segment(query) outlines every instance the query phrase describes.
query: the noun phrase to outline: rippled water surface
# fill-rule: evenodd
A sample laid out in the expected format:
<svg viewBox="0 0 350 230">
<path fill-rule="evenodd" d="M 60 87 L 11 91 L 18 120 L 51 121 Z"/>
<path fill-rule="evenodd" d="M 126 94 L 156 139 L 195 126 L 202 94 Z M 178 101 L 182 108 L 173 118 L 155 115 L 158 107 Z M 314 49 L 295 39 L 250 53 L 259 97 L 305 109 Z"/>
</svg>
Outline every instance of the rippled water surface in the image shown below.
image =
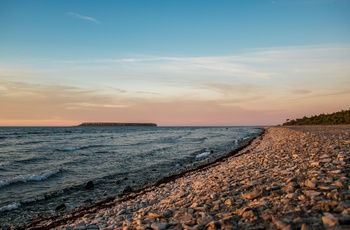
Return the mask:
<svg viewBox="0 0 350 230">
<path fill-rule="evenodd" d="M 106 193 L 116 193 L 121 190 L 110 186 L 111 182 L 130 180 L 134 183 L 142 182 L 149 179 L 162 176 L 166 173 L 171 173 L 194 162 L 204 160 L 208 157 L 218 157 L 237 147 L 242 140 L 254 137 L 260 133 L 260 129 L 256 127 L 0 127 L 0 213 L 9 212 L 20 208 L 27 204 L 47 199 L 47 194 L 70 192 L 72 196 L 76 196 L 70 189 L 83 185 L 92 180 L 98 187 Z"/>
</svg>

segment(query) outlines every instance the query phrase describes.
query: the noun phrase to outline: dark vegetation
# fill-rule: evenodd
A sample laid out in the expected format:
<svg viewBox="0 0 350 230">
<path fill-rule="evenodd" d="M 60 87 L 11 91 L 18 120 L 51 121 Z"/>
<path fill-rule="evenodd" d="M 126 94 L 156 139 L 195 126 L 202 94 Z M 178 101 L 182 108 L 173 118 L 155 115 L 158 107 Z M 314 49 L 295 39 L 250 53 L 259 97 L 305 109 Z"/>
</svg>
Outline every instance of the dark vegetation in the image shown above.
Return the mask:
<svg viewBox="0 0 350 230">
<path fill-rule="evenodd" d="M 330 114 L 322 114 L 314 116 L 308 117 L 304 116 L 303 118 L 298 118 L 294 120 L 291 120 L 287 119 L 285 123 L 283 123 L 284 126 L 291 125 L 333 125 L 350 124 L 350 109 L 348 110 L 344 110 Z"/>
</svg>

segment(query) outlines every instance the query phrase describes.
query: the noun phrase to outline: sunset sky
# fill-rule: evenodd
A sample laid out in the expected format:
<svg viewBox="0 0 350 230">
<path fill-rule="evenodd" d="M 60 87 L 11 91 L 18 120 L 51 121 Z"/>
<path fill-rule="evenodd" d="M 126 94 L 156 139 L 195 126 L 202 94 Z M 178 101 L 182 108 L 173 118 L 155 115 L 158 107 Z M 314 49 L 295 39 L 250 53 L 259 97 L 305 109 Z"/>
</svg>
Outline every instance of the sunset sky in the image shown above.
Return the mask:
<svg viewBox="0 0 350 230">
<path fill-rule="evenodd" d="M 281 124 L 287 119 L 333 112 L 350 108 L 350 0 L 146 0 L 89 0 L 34 0 L 1 0 L 0 5 L 0 126 L 42 125 L 46 126 L 76 125 L 82 122 L 154 122 L 161 126 L 176 125 L 272 125 Z"/>
</svg>

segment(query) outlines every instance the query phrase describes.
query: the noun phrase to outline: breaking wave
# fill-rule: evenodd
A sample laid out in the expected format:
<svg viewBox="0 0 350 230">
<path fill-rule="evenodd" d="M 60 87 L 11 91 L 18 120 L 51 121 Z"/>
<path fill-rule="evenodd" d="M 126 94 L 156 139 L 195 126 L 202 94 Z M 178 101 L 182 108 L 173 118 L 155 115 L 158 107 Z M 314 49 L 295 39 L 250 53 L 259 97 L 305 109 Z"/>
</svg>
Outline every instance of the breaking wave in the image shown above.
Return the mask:
<svg viewBox="0 0 350 230">
<path fill-rule="evenodd" d="M 0 188 L 11 184 L 22 182 L 35 181 L 39 181 L 44 180 L 55 174 L 59 173 L 62 170 L 58 169 L 56 169 L 51 171 L 40 173 L 41 174 L 36 174 L 20 175 L 10 179 L 0 181 Z"/>
</svg>

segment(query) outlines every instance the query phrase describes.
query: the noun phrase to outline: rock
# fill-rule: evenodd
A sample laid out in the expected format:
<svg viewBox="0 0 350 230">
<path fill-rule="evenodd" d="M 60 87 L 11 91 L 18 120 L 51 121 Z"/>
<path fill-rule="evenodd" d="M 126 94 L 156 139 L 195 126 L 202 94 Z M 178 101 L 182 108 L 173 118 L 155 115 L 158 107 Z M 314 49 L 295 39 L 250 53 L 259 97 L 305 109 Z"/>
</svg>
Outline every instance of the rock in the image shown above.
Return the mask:
<svg viewBox="0 0 350 230">
<path fill-rule="evenodd" d="M 309 197 L 313 197 L 318 196 L 322 193 L 315 191 L 306 190 L 305 192 L 304 190 L 304 194 Z"/>
<path fill-rule="evenodd" d="M 154 223 L 150 226 L 155 230 L 163 230 L 167 229 L 168 225 L 168 223 Z"/>
<path fill-rule="evenodd" d="M 165 218 L 168 218 L 172 216 L 173 214 L 171 210 L 164 210 L 162 214 Z"/>
<path fill-rule="evenodd" d="M 244 212 L 242 215 L 243 218 L 251 218 L 255 216 L 254 212 L 251 210 Z"/>
<path fill-rule="evenodd" d="M 225 204 L 229 207 L 233 205 L 234 204 L 232 200 L 231 199 L 227 199 L 225 202 Z"/>
<path fill-rule="evenodd" d="M 326 154 L 323 154 L 318 158 L 322 159 L 326 158 L 330 158 L 330 155 Z"/>
<path fill-rule="evenodd" d="M 284 192 L 288 193 L 292 193 L 300 186 L 295 182 L 291 182 L 287 184 L 288 185 L 284 187 L 283 190 Z"/>
<path fill-rule="evenodd" d="M 339 217 L 339 224 L 342 225 L 350 225 L 350 215 L 343 215 Z"/>
<path fill-rule="evenodd" d="M 91 181 L 87 182 L 87 184 L 85 186 L 86 189 L 94 189 L 94 185 L 93 181 Z"/>
<path fill-rule="evenodd" d="M 206 226 L 206 229 L 208 230 L 212 230 L 221 229 L 221 225 L 219 221 L 213 221 L 209 222 Z"/>
<path fill-rule="evenodd" d="M 61 211 L 65 209 L 66 209 L 66 205 L 65 204 L 61 204 L 59 205 L 54 209 L 57 211 Z"/>
<path fill-rule="evenodd" d="M 304 183 L 305 186 L 309 188 L 314 189 L 316 187 L 316 183 L 312 182 L 311 180 L 307 179 Z"/>
<path fill-rule="evenodd" d="M 133 190 L 131 186 L 126 186 L 123 191 L 123 194 L 125 194 L 133 192 Z"/>
<path fill-rule="evenodd" d="M 209 222 L 213 221 L 213 217 L 209 215 L 207 216 L 201 217 L 197 219 L 197 224 L 203 225 L 207 225 Z"/>
<path fill-rule="evenodd" d="M 256 198 L 260 196 L 261 194 L 261 192 L 257 190 L 254 190 L 254 191 L 247 193 L 243 194 L 242 198 L 245 199 L 249 199 L 251 200 Z"/>
<path fill-rule="evenodd" d="M 310 230 L 311 229 L 309 225 L 305 223 L 302 223 L 300 230 Z"/>
<path fill-rule="evenodd" d="M 150 212 L 148 215 L 151 217 L 156 218 L 160 218 L 164 217 L 163 213 L 154 212 Z"/>
<path fill-rule="evenodd" d="M 286 195 L 286 198 L 291 199 L 298 199 L 298 195 L 294 193 L 290 193 Z"/>
<path fill-rule="evenodd" d="M 335 226 L 338 222 L 338 218 L 335 218 L 332 214 L 328 213 L 325 213 L 324 217 L 323 215 L 322 217 L 322 221 L 325 227 L 331 227 Z"/>
</svg>

